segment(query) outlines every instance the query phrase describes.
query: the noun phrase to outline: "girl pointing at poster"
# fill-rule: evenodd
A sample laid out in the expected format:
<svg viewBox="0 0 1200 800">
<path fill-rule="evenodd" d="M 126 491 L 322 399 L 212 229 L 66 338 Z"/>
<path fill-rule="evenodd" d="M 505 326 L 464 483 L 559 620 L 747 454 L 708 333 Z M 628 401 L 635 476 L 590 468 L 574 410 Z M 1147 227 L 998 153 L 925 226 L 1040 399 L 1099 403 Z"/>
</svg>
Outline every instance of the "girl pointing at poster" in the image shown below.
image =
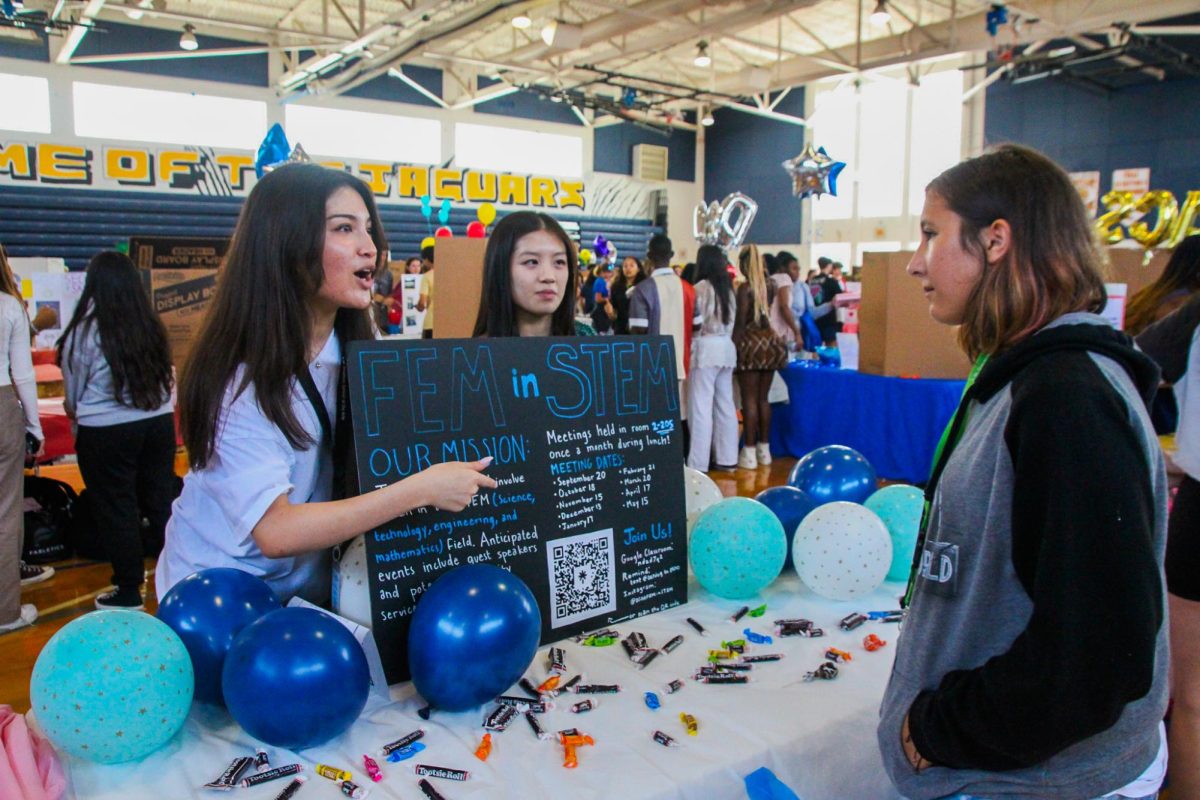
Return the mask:
<svg viewBox="0 0 1200 800">
<path fill-rule="evenodd" d="M 370 189 L 352 175 L 310 164 L 290 164 L 274 170 L 257 183 L 243 207 L 206 324 L 192 350 L 180 382 L 181 429 L 192 467 L 172 512 L 156 579 L 159 599 L 179 580 L 206 567 L 235 567 L 264 578 L 285 602 L 296 594 L 316 604 L 328 601 L 330 586 L 329 548 L 422 505 L 457 511 L 466 507 L 480 488 L 495 488 L 495 482 L 482 472 L 490 461 L 441 463 L 384 488 L 356 497 L 334 501 L 334 447 L 347 443 L 334 430 L 343 348 L 350 342 L 375 337 L 369 311 L 374 274 L 386 266 L 387 246 Z"/>
</svg>

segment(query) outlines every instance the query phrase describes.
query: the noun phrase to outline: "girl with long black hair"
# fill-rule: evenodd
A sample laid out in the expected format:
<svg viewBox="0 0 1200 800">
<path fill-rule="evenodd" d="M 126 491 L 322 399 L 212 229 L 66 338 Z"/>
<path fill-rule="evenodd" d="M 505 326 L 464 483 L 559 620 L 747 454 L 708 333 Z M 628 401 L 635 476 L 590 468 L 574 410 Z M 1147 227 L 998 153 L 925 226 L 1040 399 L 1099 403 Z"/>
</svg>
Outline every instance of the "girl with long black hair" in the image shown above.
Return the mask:
<svg viewBox="0 0 1200 800">
<path fill-rule="evenodd" d="M 161 541 L 173 498 L 175 440 L 173 389 L 174 379 L 166 331 L 151 306 L 135 265 L 126 255 L 108 250 L 94 256 L 88 266 L 84 289 L 58 344 L 58 360 L 63 372 L 66 414 L 76 422 L 76 451 L 91 510 L 113 566 L 113 590 L 95 598 L 97 608 L 143 608 L 141 586 L 144 580 L 142 517 L 150 522 L 149 538 Z"/>
<path fill-rule="evenodd" d="M 362 496 L 334 500 L 334 445 L 345 441 L 333 431 L 343 348 L 351 341 L 374 338 L 370 312 L 374 275 L 386 267 L 387 245 L 372 194 L 364 182 L 348 173 L 309 164 L 286 164 L 258 181 L 243 207 L 204 328 L 182 373 L 180 387 L 182 433 L 192 467 L 171 517 L 156 582 L 160 599 L 178 581 L 205 567 L 233 566 L 264 578 L 285 602 L 295 595 L 321 605 L 330 595 L 329 548 L 423 505 L 457 511 L 466 507 L 480 488 L 495 488 L 495 482 L 482 472 L 490 461 L 442 463 Z"/>
<path fill-rule="evenodd" d="M 589 335 L 594 333 L 590 326 L 576 321 L 574 315 L 575 284 L 577 279 L 577 256 L 573 244 L 556 220 L 541 212 L 521 211 L 506 216 L 497 224 L 488 238 L 484 258 L 484 276 L 480 303 L 474 335 L 492 337 Z"/>
<path fill-rule="evenodd" d="M 733 398 L 732 375 L 737 363 L 737 353 L 732 338 L 735 316 L 735 296 L 724 252 L 713 244 L 699 247 L 696 264 L 696 309 L 703 318 L 702 328 L 692 339 L 691 367 L 687 383 L 690 435 L 690 447 L 686 465 L 703 472 L 709 471 L 710 457 L 715 454 L 716 466 L 733 469 L 737 458 L 738 427 Z"/>
</svg>

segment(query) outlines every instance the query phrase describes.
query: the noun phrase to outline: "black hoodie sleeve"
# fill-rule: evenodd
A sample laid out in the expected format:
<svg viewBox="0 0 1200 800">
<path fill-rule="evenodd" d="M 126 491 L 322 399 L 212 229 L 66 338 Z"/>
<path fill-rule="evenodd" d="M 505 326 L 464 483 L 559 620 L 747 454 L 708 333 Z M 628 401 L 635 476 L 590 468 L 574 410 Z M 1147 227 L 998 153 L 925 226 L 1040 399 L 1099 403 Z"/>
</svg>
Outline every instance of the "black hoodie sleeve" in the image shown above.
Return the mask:
<svg viewBox="0 0 1200 800">
<path fill-rule="evenodd" d="M 1163 620 L 1162 587 L 1153 541 L 1155 502 L 1145 448 L 1129 407 L 1088 355 L 1080 352 L 1042 356 L 1019 373 L 1012 385 L 1012 405 L 1004 436 L 1014 474 L 1012 502 L 1012 561 L 1017 576 L 1034 605 L 1028 625 L 1007 650 L 976 669 L 948 672 L 936 690 L 922 693 L 910 709 L 910 729 L 919 752 L 936 764 L 963 769 L 1005 770 L 1036 765 L 1072 745 L 1113 726 L 1126 704 L 1146 695 L 1152 686 L 1156 637 Z"/>
</svg>

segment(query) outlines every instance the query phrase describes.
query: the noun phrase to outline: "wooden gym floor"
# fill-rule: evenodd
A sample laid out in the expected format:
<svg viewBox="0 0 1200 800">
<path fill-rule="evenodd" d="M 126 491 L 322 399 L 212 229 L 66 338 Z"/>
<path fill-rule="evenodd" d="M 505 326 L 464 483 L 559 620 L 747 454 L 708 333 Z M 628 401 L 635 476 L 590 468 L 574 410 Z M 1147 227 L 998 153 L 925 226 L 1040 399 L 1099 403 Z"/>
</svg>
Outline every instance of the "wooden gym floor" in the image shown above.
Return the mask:
<svg viewBox="0 0 1200 800">
<path fill-rule="evenodd" d="M 52 564 L 57 572 L 49 580 L 26 587 L 21 595 L 22 603 L 34 603 L 39 608 L 39 618 L 33 626 L 0 636 L 0 704 L 8 704 L 21 714 L 29 709 L 29 682 L 33 667 L 42 648 L 53 634 L 70 621 L 93 610 L 95 596 L 111 589 L 111 566 L 107 563 L 72 559 Z M 724 495 L 752 497 L 766 488 L 784 484 L 796 459 L 776 459 L 770 467 L 729 473 L 715 472 L 709 473 Z M 44 467 L 40 474 L 72 484 L 77 490 L 82 487 L 77 468 L 72 465 Z M 153 588 L 154 559 L 147 559 L 146 607 L 147 613 L 155 613 L 157 608 Z M 177 470 L 182 475 L 187 463 L 177 461 Z"/>
</svg>

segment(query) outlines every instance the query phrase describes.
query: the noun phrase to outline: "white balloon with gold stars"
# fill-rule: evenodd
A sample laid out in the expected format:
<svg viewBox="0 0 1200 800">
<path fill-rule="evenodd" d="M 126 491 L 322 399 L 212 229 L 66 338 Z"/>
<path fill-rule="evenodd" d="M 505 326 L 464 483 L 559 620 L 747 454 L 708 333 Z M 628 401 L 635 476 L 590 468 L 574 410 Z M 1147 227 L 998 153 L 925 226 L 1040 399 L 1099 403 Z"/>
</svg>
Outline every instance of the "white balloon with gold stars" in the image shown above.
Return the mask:
<svg viewBox="0 0 1200 800">
<path fill-rule="evenodd" d="M 848 600 L 871 592 L 883 582 L 890 568 L 892 557 L 892 542 L 886 526 L 873 511 L 857 503 L 839 501 L 821 505 L 806 516 L 796 530 L 793 542 L 794 561 L 797 572 L 803 583 L 816 594 L 835 600 Z"/>
<path fill-rule="evenodd" d="M 333 573 L 332 602 L 335 613 L 369 628 L 372 624 L 366 548 L 364 536 L 360 535 L 342 548 L 340 557 L 335 563 Z"/>
<path fill-rule="evenodd" d="M 684 466 L 684 471 L 686 519 L 689 539 L 696 520 L 703 511 L 723 499 L 723 494 L 717 485 L 705 474 L 692 468 Z"/>
</svg>

